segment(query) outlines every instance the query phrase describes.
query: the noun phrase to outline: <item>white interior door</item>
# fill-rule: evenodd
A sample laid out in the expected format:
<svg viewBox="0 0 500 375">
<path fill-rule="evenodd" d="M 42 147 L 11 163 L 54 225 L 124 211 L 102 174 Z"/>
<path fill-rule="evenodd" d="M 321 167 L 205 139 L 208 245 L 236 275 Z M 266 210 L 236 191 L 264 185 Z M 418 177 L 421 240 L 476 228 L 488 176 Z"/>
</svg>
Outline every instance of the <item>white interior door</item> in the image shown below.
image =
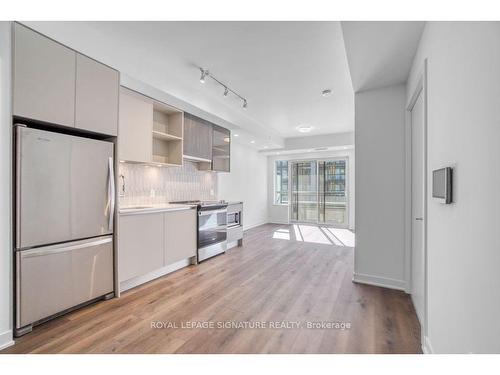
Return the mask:
<svg viewBox="0 0 500 375">
<path fill-rule="evenodd" d="M 418 96 L 411 111 L 411 128 L 412 150 L 411 154 L 412 182 L 412 240 L 411 263 L 411 293 L 416 312 L 421 323 L 423 324 L 425 304 L 425 267 L 424 216 L 425 193 L 424 140 L 424 120 L 422 91 Z"/>
</svg>

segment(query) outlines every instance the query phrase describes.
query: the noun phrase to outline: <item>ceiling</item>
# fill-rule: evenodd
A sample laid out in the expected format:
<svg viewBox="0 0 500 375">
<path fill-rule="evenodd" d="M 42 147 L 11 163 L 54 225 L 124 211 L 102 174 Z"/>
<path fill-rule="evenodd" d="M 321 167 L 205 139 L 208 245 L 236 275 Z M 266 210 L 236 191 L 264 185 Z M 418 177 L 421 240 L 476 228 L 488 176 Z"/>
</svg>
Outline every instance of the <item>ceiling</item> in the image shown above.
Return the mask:
<svg viewBox="0 0 500 375">
<path fill-rule="evenodd" d="M 418 21 L 350 21 L 348 22 L 341 22 L 352 83 L 355 92 L 367 90 L 406 82 L 411 66 L 425 23 Z"/>
<path fill-rule="evenodd" d="M 135 78 L 154 86 L 261 137 L 270 140 L 304 135 L 295 129 L 300 125 L 306 124 L 313 127 L 311 135 L 354 131 L 354 98 L 345 51 L 340 22 L 27 22 L 26 24 L 88 55 L 104 62 Z M 248 110 L 242 110 L 241 101 L 234 97 L 223 98 L 223 89 L 209 80 L 201 85 L 199 67 L 207 68 L 216 77 L 248 100 Z M 321 95 L 323 89 L 332 89 L 332 95 L 326 98 Z"/>
</svg>

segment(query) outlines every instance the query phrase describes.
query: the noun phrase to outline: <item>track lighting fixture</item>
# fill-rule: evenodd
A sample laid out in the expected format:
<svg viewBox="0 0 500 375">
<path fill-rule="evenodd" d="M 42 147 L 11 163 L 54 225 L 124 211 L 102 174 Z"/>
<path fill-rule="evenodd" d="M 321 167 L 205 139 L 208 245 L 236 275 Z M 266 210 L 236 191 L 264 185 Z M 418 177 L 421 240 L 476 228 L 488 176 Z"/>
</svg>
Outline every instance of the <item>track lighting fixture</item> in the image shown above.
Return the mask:
<svg viewBox="0 0 500 375">
<path fill-rule="evenodd" d="M 201 83 L 205 83 L 205 79 L 208 75 L 209 77 L 209 71 L 202 68 L 200 68 L 201 73 L 200 82 Z"/>
<path fill-rule="evenodd" d="M 208 69 L 205 69 L 200 67 L 199 69 L 201 73 L 200 82 L 201 83 L 205 83 L 206 79 L 210 78 L 224 88 L 223 96 L 228 98 L 228 94 L 231 93 L 243 101 L 243 103 L 242 107 L 246 110 L 248 106 L 247 100 L 235 91 L 231 89 L 224 83 L 219 80 L 209 73 Z"/>
</svg>

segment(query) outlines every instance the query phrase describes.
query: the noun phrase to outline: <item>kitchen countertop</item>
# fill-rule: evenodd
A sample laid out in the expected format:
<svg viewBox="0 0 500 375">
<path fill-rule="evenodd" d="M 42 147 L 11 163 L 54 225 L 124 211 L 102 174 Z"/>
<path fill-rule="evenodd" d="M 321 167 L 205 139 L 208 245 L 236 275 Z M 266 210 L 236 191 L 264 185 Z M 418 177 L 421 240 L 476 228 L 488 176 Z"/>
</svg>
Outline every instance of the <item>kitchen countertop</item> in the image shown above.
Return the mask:
<svg viewBox="0 0 500 375">
<path fill-rule="evenodd" d="M 165 203 L 161 204 L 150 204 L 125 206 L 119 207 L 119 214 L 122 215 L 140 214 L 147 213 L 152 213 L 170 211 L 186 210 L 196 208 L 196 204 L 176 204 Z M 238 204 L 242 204 L 242 201 L 227 201 L 228 206 Z"/>
<path fill-rule="evenodd" d="M 161 212 L 170 211 L 188 210 L 191 209 L 196 208 L 196 205 L 178 204 L 173 204 L 165 203 L 163 204 L 143 205 L 123 206 L 119 208 L 119 214 L 122 215 L 140 214 Z"/>
</svg>

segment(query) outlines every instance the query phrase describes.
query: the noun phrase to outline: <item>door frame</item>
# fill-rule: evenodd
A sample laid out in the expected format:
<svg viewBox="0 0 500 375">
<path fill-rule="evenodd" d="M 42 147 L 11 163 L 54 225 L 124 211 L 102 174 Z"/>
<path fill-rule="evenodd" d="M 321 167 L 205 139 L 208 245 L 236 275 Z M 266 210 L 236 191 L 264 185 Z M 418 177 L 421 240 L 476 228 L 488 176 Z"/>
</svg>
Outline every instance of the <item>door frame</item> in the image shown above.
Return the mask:
<svg viewBox="0 0 500 375">
<path fill-rule="evenodd" d="M 349 173 L 350 175 L 350 164 L 349 155 L 339 156 L 321 158 L 311 158 L 289 159 L 288 162 L 288 174 L 289 178 L 288 189 L 289 202 L 288 206 L 289 222 L 295 224 L 306 224 L 325 225 L 332 226 L 336 228 L 348 229 L 350 221 L 350 183 Z M 339 160 L 346 160 L 346 168 L 345 172 L 346 178 L 345 188 L 346 198 L 346 223 L 343 225 L 331 223 L 319 223 L 319 176 L 318 172 L 316 175 L 317 191 L 316 189 L 318 211 L 317 220 L 314 222 L 300 221 L 292 219 L 293 202 L 292 201 L 292 163 L 299 162 L 308 162 L 315 161 L 317 166 L 317 172 L 318 170 L 318 163 L 326 161 L 335 161 Z"/>
<path fill-rule="evenodd" d="M 423 235 L 424 267 L 424 301 L 422 322 L 420 322 L 421 328 L 421 342 L 424 349 L 428 334 L 428 255 L 427 251 L 428 227 L 428 139 L 428 86 L 427 79 L 428 71 L 427 64 L 427 59 L 425 59 L 417 77 L 417 82 L 410 92 L 411 94 L 406 106 L 405 117 L 405 277 L 406 285 L 405 292 L 411 295 L 412 287 L 412 224 L 413 220 L 412 215 L 412 144 L 411 129 L 412 123 L 411 116 L 411 112 L 420 94 L 422 95 L 423 105 L 423 136 L 424 180 Z"/>
</svg>

